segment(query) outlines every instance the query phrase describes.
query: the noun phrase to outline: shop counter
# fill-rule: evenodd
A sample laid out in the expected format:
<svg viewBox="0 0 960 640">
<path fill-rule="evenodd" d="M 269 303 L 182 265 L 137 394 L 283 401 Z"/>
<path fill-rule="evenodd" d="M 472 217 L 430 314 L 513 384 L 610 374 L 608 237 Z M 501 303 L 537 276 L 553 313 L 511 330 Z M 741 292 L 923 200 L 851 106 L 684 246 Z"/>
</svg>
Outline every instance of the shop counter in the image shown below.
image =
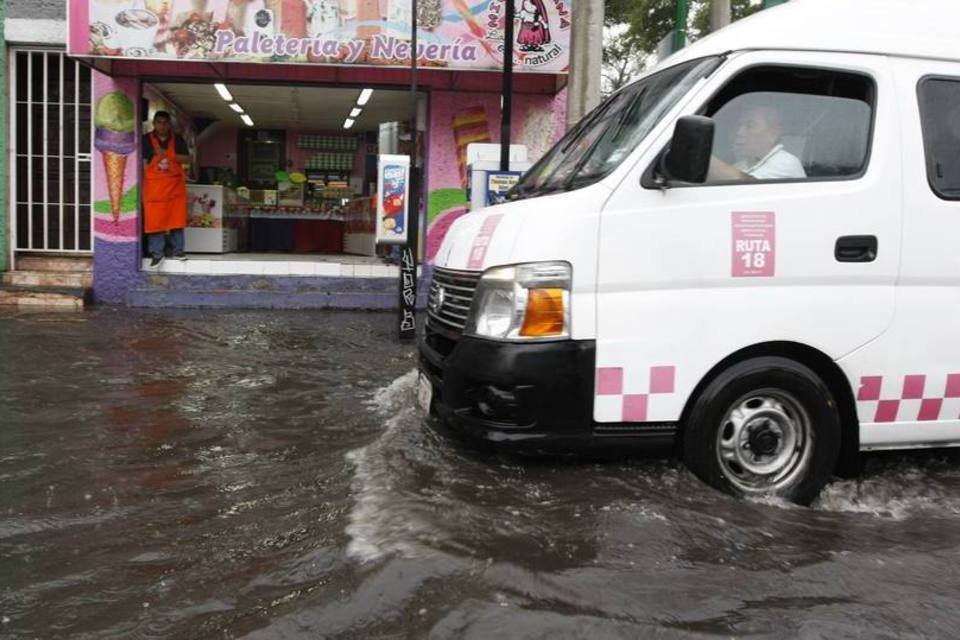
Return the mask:
<svg viewBox="0 0 960 640">
<path fill-rule="evenodd" d="M 343 253 L 344 221 L 342 215 L 304 211 L 255 211 L 250 212 L 250 250 L 254 252 L 323 253 Z"/>
</svg>

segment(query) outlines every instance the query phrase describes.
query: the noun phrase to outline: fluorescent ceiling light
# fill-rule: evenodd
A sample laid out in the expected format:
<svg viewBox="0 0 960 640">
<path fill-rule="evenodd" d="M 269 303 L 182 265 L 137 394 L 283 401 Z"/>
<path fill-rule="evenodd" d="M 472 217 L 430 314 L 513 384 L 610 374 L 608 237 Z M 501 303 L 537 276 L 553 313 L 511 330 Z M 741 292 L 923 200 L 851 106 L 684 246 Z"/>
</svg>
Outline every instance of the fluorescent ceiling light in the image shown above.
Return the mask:
<svg viewBox="0 0 960 640">
<path fill-rule="evenodd" d="M 233 102 L 233 98 L 231 94 L 225 85 L 220 83 L 214 84 L 214 86 L 217 91 L 224 101 Z"/>
<path fill-rule="evenodd" d="M 355 121 L 352 119 L 348 118 L 344 121 L 343 128 L 345 129 L 349 129 L 353 126 Z"/>
<path fill-rule="evenodd" d="M 356 118 L 361 114 L 362 110 L 362 109 L 358 107 L 354 107 L 351 111 L 349 115 L 350 118 Z"/>
<path fill-rule="evenodd" d="M 372 95 L 373 90 L 369 88 L 366 88 L 361 91 L 357 101 L 357 105 L 362 107 L 362 106 L 366 105 Z"/>
<path fill-rule="evenodd" d="M 241 115 L 241 119 L 247 126 L 252 127 L 254 126 L 254 123 L 250 116 L 246 114 L 242 114 L 244 115 Z"/>
<path fill-rule="evenodd" d="M 230 103 L 229 107 L 236 112 L 241 114 L 244 113 L 244 109 L 238 104 L 234 103 Z"/>
</svg>

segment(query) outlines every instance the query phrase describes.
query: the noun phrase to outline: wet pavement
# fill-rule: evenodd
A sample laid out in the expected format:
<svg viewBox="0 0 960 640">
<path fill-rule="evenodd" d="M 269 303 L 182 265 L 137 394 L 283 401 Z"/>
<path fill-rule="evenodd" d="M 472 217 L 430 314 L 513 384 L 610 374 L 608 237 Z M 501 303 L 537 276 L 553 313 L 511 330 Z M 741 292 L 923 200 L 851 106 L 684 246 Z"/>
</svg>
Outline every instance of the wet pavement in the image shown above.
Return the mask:
<svg viewBox="0 0 960 640">
<path fill-rule="evenodd" d="M 960 617 L 960 455 L 945 451 L 870 456 L 861 480 L 834 482 L 813 508 L 733 500 L 704 487 L 674 461 L 575 462 L 518 460 L 465 449 L 437 433 L 414 407 L 413 351 L 393 342 L 392 315 L 360 313 L 96 310 L 80 314 L 2 313 L 0 325 L 0 638 L 623 638 L 724 637 L 883 638 L 955 637 Z"/>
</svg>

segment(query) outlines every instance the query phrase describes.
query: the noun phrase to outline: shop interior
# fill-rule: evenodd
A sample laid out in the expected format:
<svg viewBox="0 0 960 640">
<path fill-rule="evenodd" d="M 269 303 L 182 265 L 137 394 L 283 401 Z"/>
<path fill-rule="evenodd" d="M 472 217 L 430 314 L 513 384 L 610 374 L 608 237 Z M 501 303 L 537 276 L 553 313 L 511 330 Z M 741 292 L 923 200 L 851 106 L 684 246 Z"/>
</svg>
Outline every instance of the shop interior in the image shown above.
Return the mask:
<svg viewBox="0 0 960 640">
<path fill-rule="evenodd" d="M 172 113 L 175 131 L 187 141 L 192 161 L 188 169 L 188 211 L 185 235 L 188 262 L 177 264 L 166 261 L 163 269 L 202 273 L 298 273 L 295 264 L 306 275 L 346 275 L 337 265 L 356 265 L 356 276 L 363 267 L 389 264 L 395 257 L 390 247 L 375 246 L 377 158 L 380 153 L 410 154 L 410 130 L 413 108 L 409 92 L 368 88 L 196 83 L 145 82 L 141 112 L 144 116 L 143 131 L 150 131 L 153 114 L 162 109 Z M 418 136 L 420 163 L 422 167 L 423 136 Z M 426 97 L 421 95 L 418 108 L 423 114 Z"/>
</svg>

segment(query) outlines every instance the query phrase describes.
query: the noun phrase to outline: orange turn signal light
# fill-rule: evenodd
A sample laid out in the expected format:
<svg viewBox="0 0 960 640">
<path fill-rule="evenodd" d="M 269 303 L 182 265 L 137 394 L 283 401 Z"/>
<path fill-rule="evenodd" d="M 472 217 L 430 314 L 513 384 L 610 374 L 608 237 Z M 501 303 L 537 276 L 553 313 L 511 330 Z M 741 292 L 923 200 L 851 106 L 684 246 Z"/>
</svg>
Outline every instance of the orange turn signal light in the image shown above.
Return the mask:
<svg viewBox="0 0 960 640">
<path fill-rule="evenodd" d="M 520 335 L 526 337 L 545 337 L 562 335 L 564 331 L 565 318 L 563 294 L 565 290 L 557 288 L 529 289 L 526 309 Z"/>
</svg>

